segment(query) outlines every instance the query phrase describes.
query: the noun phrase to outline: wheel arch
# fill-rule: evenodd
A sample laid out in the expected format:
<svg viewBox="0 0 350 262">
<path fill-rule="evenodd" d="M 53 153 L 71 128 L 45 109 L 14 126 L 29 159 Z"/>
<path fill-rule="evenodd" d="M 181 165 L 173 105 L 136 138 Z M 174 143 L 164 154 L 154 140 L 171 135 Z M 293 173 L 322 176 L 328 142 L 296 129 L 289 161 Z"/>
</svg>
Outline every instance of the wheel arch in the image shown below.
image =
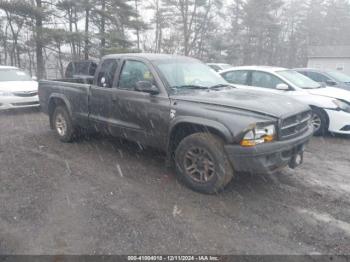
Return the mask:
<svg viewBox="0 0 350 262">
<path fill-rule="evenodd" d="M 177 147 L 182 140 L 189 135 L 201 132 L 205 132 L 213 134 L 219 137 L 225 141 L 225 143 L 233 143 L 233 136 L 227 127 L 220 123 L 215 121 L 205 119 L 190 117 L 188 118 L 179 119 L 173 122 L 170 128 L 168 139 L 168 148 L 167 153 L 172 157 Z"/>
<path fill-rule="evenodd" d="M 329 117 L 327 113 L 324 109 L 314 105 L 310 105 L 310 109 L 311 107 L 312 111 L 317 110 L 323 113 L 326 118 L 326 128 L 328 131 L 329 127 L 330 121 Z"/>
<path fill-rule="evenodd" d="M 72 116 L 72 111 L 71 106 L 68 100 L 64 95 L 60 94 L 52 94 L 49 98 L 48 109 L 48 113 L 50 120 L 50 127 L 53 128 L 53 124 L 52 117 L 56 107 L 59 106 L 65 106 L 67 109 L 70 116 Z"/>
</svg>

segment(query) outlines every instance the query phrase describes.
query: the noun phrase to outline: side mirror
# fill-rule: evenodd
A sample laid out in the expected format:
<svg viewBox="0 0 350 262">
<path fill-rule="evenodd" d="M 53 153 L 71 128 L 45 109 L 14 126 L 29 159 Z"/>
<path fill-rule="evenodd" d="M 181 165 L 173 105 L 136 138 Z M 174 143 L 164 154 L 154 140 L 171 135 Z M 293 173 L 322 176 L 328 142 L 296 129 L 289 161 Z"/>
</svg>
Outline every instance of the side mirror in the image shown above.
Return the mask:
<svg viewBox="0 0 350 262">
<path fill-rule="evenodd" d="M 39 80 L 38 79 L 36 76 L 32 76 L 32 80 L 35 81 Z"/>
<path fill-rule="evenodd" d="M 281 83 L 277 85 L 276 88 L 278 90 L 284 91 L 288 91 L 289 90 L 289 86 L 287 84 Z"/>
<path fill-rule="evenodd" d="M 149 81 L 138 81 L 136 84 L 136 91 L 148 93 L 152 95 L 158 94 L 159 92 L 158 88 L 151 82 Z"/>
<path fill-rule="evenodd" d="M 329 86 L 334 86 L 338 84 L 334 81 L 329 79 L 327 80 L 326 80 L 325 84 Z"/>
</svg>

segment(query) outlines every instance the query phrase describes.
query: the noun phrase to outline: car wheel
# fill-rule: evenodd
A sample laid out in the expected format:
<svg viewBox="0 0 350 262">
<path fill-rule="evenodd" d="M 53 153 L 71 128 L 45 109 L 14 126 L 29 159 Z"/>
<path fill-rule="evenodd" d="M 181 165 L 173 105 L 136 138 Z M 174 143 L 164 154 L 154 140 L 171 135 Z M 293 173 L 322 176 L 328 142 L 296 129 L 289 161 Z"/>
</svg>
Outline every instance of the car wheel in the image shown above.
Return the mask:
<svg viewBox="0 0 350 262">
<path fill-rule="evenodd" d="M 201 193 L 212 194 L 219 192 L 232 180 L 234 173 L 233 169 L 224 151 L 224 143 L 222 139 L 210 133 L 195 133 L 183 139 L 180 143 L 176 150 L 175 155 L 176 172 L 180 180 L 184 182 L 190 188 Z"/>
<path fill-rule="evenodd" d="M 327 130 L 327 117 L 325 113 L 319 109 L 313 109 L 312 112 L 312 124 L 314 128 L 314 135 L 317 136 L 322 136 L 326 134 Z"/>
<path fill-rule="evenodd" d="M 57 135 L 62 142 L 71 142 L 74 138 L 75 132 L 71 118 L 65 106 L 57 106 L 55 110 L 53 116 L 53 125 Z"/>
</svg>

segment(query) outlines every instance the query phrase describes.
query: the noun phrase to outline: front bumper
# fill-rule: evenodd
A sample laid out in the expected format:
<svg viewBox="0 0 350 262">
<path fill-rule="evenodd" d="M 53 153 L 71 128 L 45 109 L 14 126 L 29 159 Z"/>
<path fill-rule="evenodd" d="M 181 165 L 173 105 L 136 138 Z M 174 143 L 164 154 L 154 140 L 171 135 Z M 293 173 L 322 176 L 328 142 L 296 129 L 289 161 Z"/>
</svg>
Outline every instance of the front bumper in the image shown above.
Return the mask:
<svg viewBox="0 0 350 262">
<path fill-rule="evenodd" d="M 313 135 L 313 129 L 309 127 L 309 130 L 301 136 L 296 138 L 284 141 L 278 141 L 259 145 L 255 147 L 243 147 L 239 145 L 226 145 L 225 150 L 233 166 L 234 170 L 239 172 L 262 173 L 272 173 L 281 169 L 289 165 L 297 156 L 302 154 L 305 148 L 305 146 Z"/>
<path fill-rule="evenodd" d="M 18 108 L 38 107 L 40 106 L 39 102 L 39 98 L 36 94 L 36 96 L 28 97 L 8 96 L 1 96 L 0 99 L 0 110 L 4 110 Z"/>
<path fill-rule="evenodd" d="M 348 113 L 344 111 L 325 109 L 327 110 L 325 110 L 328 115 L 329 121 L 329 128 L 328 130 L 333 133 L 346 134 L 350 134 L 350 113 Z"/>
</svg>

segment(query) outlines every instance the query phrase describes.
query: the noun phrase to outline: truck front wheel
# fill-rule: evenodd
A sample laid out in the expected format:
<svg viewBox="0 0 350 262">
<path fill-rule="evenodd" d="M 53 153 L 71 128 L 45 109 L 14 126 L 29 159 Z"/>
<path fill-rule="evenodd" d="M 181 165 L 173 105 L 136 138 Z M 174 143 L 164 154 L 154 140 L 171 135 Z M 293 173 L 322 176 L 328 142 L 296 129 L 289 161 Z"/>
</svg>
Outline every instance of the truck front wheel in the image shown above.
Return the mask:
<svg viewBox="0 0 350 262">
<path fill-rule="evenodd" d="M 70 116 L 65 106 L 57 106 L 54 111 L 52 120 L 53 122 L 53 126 L 55 130 L 57 135 L 62 142 L 71 142 L 74 138 L 74 129 L 72 121 Z"/>
<path fill-rule="evenodd" d="M 189 187 L 198 192 L 209 194 L 213 194 L 220 191 L 232 180 L 234 172 L 232 167 L 224 151 L 224 141 L 217 136 L 209 133 L 196 133 L 186 137 L 181 141 L 176 150 L 175 155 L 176 172 L 181 181 L 182 181 Z"/>
</svg>

